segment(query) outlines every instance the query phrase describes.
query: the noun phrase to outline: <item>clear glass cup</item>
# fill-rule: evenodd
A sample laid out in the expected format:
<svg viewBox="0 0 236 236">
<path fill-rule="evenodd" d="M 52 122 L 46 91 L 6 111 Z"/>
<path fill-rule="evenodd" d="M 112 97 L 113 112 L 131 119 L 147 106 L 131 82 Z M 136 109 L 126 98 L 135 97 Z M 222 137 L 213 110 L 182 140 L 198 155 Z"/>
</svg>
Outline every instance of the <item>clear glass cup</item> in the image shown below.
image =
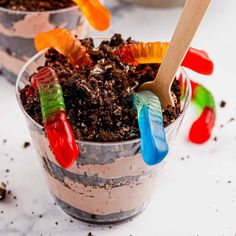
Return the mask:
<svg viewBox="0 0 236 236">
<path fill-rule="evenodd" d="M 125 2 L 134 3 L 147 6 L 154 7 L 171 7 L 184 5 L 184 4 L 186 0 L 122 0 Z"/>
<path fill-rule="evenodd" d="M 36 53 L 34 45 L 34 38 L 37 33 L 51 30 L 57 27 L 63 27 L 70 30 L 74 30 L 79 37 L 84 37 L 87 35 L 89 28 L 88 24 L 81 12 L 77 6 L 57 10 L 39 12 L 21 11 L 10 10 L 0 7 L 0 66 L 4 76 L 9 82 L 15 83 L 18 73 L 25 63 Z"/>
<path fill-rule="evenodd" d="M 95 142 L 77 141 L 80 148 L 81 152 L 77 160 L 69 169 L 65 170 L 58 165 L 49 146 L 43 127 L 34 121 L 25 111 L 20 101 L 19 92 L 25 85 L 29 84 L 29 79 L 31 74 L 36 71 L 37 67 L 42 66 L 45 60 L 44 56 L 44 52 L 40 52 L 27 62 L 19 74 L 16 85 L 16 94 L 18 103 L 25 117 L 28 127 L 42 166 L 50 192 L 58 204 L 66 213 L 75 218 L 89 223 L 106 224 L 116 223 L 130 218 L 143 211 L 152 197 L 154 192 L 158 175 L 162 168 L 164 161 L 154 166 L 148 166 L 143 162 L 140 150 L 140 139 L 135 139 L 130 141 L 103 143 Z M 180 68 L 176 75 L 180 81 L 182 94 L 181 103 L 182 114 L 171 124 L 165 128 L 168 143 L 170 148 L 177 134 L 186 111 L 191 99 L 191 90 L 190 81 L 183 69 Z"/>
</svg>

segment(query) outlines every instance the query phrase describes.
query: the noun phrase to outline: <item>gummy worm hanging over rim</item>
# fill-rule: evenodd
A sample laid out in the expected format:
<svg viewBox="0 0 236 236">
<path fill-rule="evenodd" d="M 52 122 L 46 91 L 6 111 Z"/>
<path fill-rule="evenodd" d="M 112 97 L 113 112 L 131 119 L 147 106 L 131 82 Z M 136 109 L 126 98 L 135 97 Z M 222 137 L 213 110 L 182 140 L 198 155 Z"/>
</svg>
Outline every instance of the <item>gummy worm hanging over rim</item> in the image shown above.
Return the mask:
<svg viewBox="0 0 236 236">
<path fill-rule="evenodd" d="M 35 82 L 39 92 L 40 97 L 41 109 L 43 118 L 43 122 L 49 142 L 50 146 L 57 161 L 63 168 L 67 168 L 72 165 L 77 158 L 79 154 L 79 149 L 75 141 L 74 135 L 71 127 L 66 117 L 66 113 L 63 95 L 62 89 L 60 85 L 59 80 L 56 73 L 52 68 L 48 67 L 43 67 L 39 72 L 33 75 L 33 79 Z"/>
<path fill-rule="evenodd" d="M 158 64 L 162 63 L 164 57 L 169 47 L 169 43 L 165 42 L 149 42 L 145 43 L 141 42 L 139 43 L 127 44 L 119 48 L 115 51 L 115 55 L 117 55 L 123 63 L 129 63 L 134 65 L 137 64 L 151 64 L 155 63 Z M 212 75 L 214 68 L 214 64 L 205 51 L 196 49 L 190 47 L 181 65 L 192 70 L 201 74 L 208 75 Z"/>
<path fill-rule="evenodd" d="M 39 51 L 43 50 L 47 48 L 53 48 L 68 58 L 73 65 L 84 66 L 92 67 L 93 63 L 89 55 L 86 50 L 86 49 L 81 43 L 79 39 L 76 39 L 74 35 L 69 30 L 62 28 L 58 28 L 47 32 L 40 33 L 36 36 L 34 41 L 36 50 Z"/>
</svg>

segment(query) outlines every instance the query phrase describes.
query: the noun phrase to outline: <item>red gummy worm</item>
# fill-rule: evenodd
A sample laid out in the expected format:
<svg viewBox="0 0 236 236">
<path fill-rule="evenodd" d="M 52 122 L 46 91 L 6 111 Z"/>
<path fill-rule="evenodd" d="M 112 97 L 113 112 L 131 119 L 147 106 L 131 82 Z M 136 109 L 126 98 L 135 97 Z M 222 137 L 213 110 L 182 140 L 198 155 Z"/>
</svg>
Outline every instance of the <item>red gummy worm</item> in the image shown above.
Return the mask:
<svg viewBox="0 0 236 236">
<path fill-rule="evenodd" d="M 195 96 L 195 92 L 198 85 L 199 84 L 195 82 L 191 80 L 190 80 L 192 91 L 192 100 Z"/>
<path fill-rule="evenodd" d="M 43 67 L 36 73 L 32 76 L 31 80 L 35 86 L 39 93 L 40 99 L 41 110 L 45 129 L 51 149 L 58 163 L 64 168 L 68 168 L 77 158 L 79 154 L 79 148 L 76 143 L 73 131 L 66 117 L 66 113 L 64 100 L 62 88 L 61 88 L 59 79 L 56 73 L 52 68 L 48 67 Z"/>
<path fill-rule="evenodd" d="M 114 54 L 119 57 L 122 63 L 129 63 L 133 65 L 133 64 L 137 64 L 136 63 L 134 59 L 129 45 L 124 45 L 124 46 L 115 51 Z"/>
<path fill-rule="evenodd" d="M 196 49 L 194 48 L 189 48 L 189 49 L 182 63 L 182 67 L 186 67 L 194 71 L 204 75 L 210 75 L 213 73 L 214 67 L 214 66 L 213 62 L 205 51 Z"/>
<path fill-rule="evenodd" d="M 66 115 L 65 111 L 60 111 L 46 121 L 44 127 L 45 127 L 49 142 L 53 152 L 58 162 L 63 168 L 67 168 L 72 165 L 79 155 L 79 149 L 74 139 L 74 137 L 72 129 L 67 119 L 66 120 Z"/>
<path fill-rule="evenodd" d="M 192 100 L 200 109 L 201 110 L 201 114 L 199 118 L 193 123 L 189 133 L 189 140 L 194 143 L 199 144 L 201 144 L 207 141 L 211 136 L 212 130 L 215 124 L 216 115 L 215 110 L 215 102 L 213 97 L 209 90 L 206 89 L 206 88 L 199 84 L 191 80 L 192 94 Z"/>
<path fill-rule="evenodd" d="M 189 140 L 194 143 L 199 144 L 201 144 L 205 142 L 211 137 L 211 133 L 213 128 L 215 124 L 215 113 L 213 110 L 213 109 L 206 107 L 203 111 L 199 118 L 193 123 L 189 133 Z"/>
</svg>

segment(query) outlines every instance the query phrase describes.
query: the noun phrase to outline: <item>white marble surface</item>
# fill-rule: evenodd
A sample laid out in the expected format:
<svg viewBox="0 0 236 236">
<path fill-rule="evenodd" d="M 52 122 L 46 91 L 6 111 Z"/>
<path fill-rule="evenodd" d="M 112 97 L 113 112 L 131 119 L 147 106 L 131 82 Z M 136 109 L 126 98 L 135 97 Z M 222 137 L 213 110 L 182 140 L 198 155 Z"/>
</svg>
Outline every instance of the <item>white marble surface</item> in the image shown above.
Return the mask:
<svg viewBox="0 0 236 236">
<path fill-rule="evenodd" d="M 202 78 L 192 73 L 192 77 L 197 78 L 212 90 L 217 100 L 217 105 L 221 99 L 227 100 L 227 105 L 223 110 L 218 107 L 217 116 L 217 124 L 213 134 L 218 136 L 218 142 L 212 140 L 200 147 L 186 142 L 186 136 L 190 122 L 197 116 L 193 108 L 189 110 L 175 145 L 172 156 L 168 157 L 167 162 L 158 186 L 152 186 L 158 189 L 152 202 L 144 212 L 130 222 L 112 227 L 96 227 L 75 221 L 71 223 L 70 218 L 55 206 L 47 190 L 33 146 L 26 149 L 22 148 L 23 143 L 31 140 L 23 117 L 17 105 L 14 92 L 14 87 L 6 82 L 4 78 L 0 77 L 0 181 L 9 181 L 8 189 L 12 191 L 12 195 L 8 196 L 5 202 L 0 202 L 0 236 L 41 235 L 65 236 L 70 235 L 87 236 L 88 232 L 92 232 L 96 236 L 150 236 L 232 236 L 236 236 L 236 121 L 228 123 L 229 118 L 236 117 L 235 74 L 236 30 L 236 0 L 226 0 L 224 1 L 213 1 L 206 17 L 193 43 L 197 47 L 206 49 L 214 60 L 216 68 L 214 75 L 209 78 Z M 137 39 L 146 40 L 169 40 L 181 8 L 167 9 L 152 9 L 121 5 L 114 0 L 109 5 L 113 12 L 112 28 L 108 34 L 119 31 L 127 37 L 131 35 Z M 223 128 L 219 128 L 221 124 L 225 124 Z M 8 140 L 4 145 L 3 139 Z M 187 154 L 191 158 L 186 158 Z M 6 172 L 7 168 L 11 172 Z"/>
</svg>

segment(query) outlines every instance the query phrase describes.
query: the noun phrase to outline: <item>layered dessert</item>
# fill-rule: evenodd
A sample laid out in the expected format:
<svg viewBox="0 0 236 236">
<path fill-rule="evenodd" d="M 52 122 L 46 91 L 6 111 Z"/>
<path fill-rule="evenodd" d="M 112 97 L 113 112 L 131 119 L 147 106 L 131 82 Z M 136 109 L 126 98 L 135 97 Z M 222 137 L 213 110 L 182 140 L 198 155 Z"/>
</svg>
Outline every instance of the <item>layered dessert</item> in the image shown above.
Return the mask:
<svg viewBox="0 0 236 236">
<path fill-rule="evenodd" d="M 47 1 L 45 0 L 0 0 L 0 59 L 1 57 L 0 66 L 4 76 L 11 82 L 15 83 L 17 75 L 24 64 L 28 60 L 36 53 L 33 40 L 36 34 L 62 26 L 70 30 L 76 30 L 76 33 L 83 38 L 88 33 L 88 25 L 86 22 L 84 17 L 78 7 L 76 7 L 72 0 Z"/>
<path fill-rule="evenodd" d="M 101 41 L 97 47 L 91 37 L 79 41 L 90 59 L 91 64 L 76 65 L 72 63 L 69 57 L 53 48 L 49 48 L 31 63 L 27 67 L 22 75 L 22 81 L 30 81 L 20 86 L 20 102 L 25 113 L 32 138 L 40 157 L 51 193 L 65 212 L 74 217 L 88 222 L 105 223 L 114 223 L 131 217 L 143 210 L 153 194 L 158 174 L 162 163 L 154 166 L 149 166 L 144 163 L 140 150 L 140 133 L 137 116 L 131 96 L 137 92 L 141 84 L 154 79 L 160 64 L 142 64 L 130 63 L 125 48 L 129 45 L 139 43 L 129 38 L 124 41 L 120 34 L 115 34 L 111 39 Z M 36 88 L 34 79 L 36 74 L 48 67 L 55 72 L 59 80 L 63 93 L 66 110 L 66 116 L 70 124 L 80 149 L 80 153 L 76 161 L 67 169 L 62 168 L 57 162 L 50 147 L 47 136 L 45 132 L 39 92 Z M 175 107 L 168 107 L 162 111 L 164 128 L 166 126 L 167 140 L 169 144 L 182 119 L 176 119 L 182 114 L 180 81 L 183 87 L 183 74 L 179 80 L 175 80 L 171 89 L 175 103 Z M 34 68 L 36 63 L 39 68 Z"/>
<path fill-rule="evenodd" d="M 0 6 L 7 9 L 21 11 L 45 11 L 56 10 L 66 8 L 73 6 L 75 6 L 75 3 L 71 0 L 61 0 L 57 1 L 49 0 L 0 0 Z"/>
</svg>

